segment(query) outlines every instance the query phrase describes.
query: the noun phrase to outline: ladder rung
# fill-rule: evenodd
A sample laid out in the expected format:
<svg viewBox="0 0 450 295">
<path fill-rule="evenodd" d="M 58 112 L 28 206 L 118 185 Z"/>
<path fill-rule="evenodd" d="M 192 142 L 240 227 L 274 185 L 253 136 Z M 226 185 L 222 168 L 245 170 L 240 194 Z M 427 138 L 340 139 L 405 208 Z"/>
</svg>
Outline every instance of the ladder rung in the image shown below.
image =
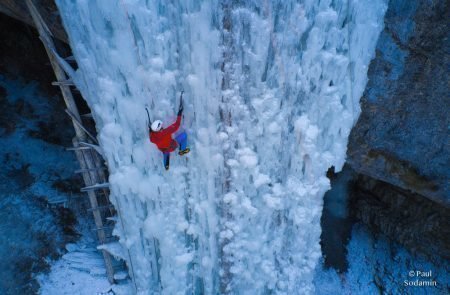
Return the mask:
<svg viewBox="0 0 450 295">
<path fill-rule="evenodd" d="M 94 208 L 90 208 L 86 211 L 104 210 L 109 209 L 114 209 L 114 206 L 112 205 L 109 205 L 105 206 L 99 206 Z"/>
<path fill-rule="evenodd" d="M 109 242 L 113 242 L 114 240 L 114 242 L 119 240 L 119 237 L 115 236 L 109 236 L 105 237 L 105 240 Z"/>
<path fill-rule="evenodd" d="M 84 150 L 88 150 L 93 148 L 86 146 L 80 146 L 78 147 L 74 147 L 66 148 L 67 151 L 71 151 Z"/>
<path fill-rule="evenodd" d="M 68 109 L 66 109 L 65 112 L 71 117 L 74 124 L 78 125 L 85 133 L 87 135 L 96 143 L 98 143 L 98 142 L 97 138 L 90 133 L 83 125 L 75 115 Z"/>
<path fill-rule="evenodd" d="M 64 81 L 55 81 L 51 83 L 54 86 L 74 86 L 75 84 L 70 80 L 66 80 Z"/>
<path fill-rule="evenodd" d="M 81 192 L 84 192 L 93 190 L 109 188 L 109 184 L 108 182 L 104 182 L 106 183 L 97 184 L 81 188 Z"/>
<path fill-rule="evenodd" d="M 79 144 L 80 146 L 87 147 L 94 149 L 98 154 L 103 156 L 103 152 L 101 148 L 100 147 L 100 146 L 93 144 L 85 142 L 81 142 L 80 140 Z"/>
<path fill-rule="evenodd" d="M 114 225 L 108 225 L 110 226 L 105 226 L 97 228 L 92 229 L 93 231 L 97 231 L 102 230 L 114 228 Z"/>
<path fill-rule="evenodd" d="M 106 167 L 98 167 L 98 168 L 82 169 L 75 170 L 75 172 L 76 174 L 88 172 L 92 172 L 102 170 L 106 170 Z"/>
</svg>

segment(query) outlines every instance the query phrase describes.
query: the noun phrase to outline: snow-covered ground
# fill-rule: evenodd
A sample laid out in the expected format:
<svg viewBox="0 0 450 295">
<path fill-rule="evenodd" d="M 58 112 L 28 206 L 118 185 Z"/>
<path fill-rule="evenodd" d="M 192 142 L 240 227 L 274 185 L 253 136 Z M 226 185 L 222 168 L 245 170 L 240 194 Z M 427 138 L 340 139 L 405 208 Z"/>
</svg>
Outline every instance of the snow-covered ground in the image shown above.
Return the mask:
<svg viewBox="0 0 450 295">
<path fill-rule="evenodd" d="M 74 170 L 77 166 L 75 156 L 65 151 L 64 144 L 69 145 L 71 135 L 65 136 L 60 135 L 63 122 L 51 119 L 55 117 L 51 100 L 56 100 L 56 97 L 48 97 L 39 91 L 37 82 L 27 82 L 19 80 L 15 80 L 0 75 L 0 87 L 4 88 L 6 93 L 5 99 L 2 101 L 0 149 L 5 166 L 4 171 L 23 170 L 22 174 L 29 174 L 29 181 L 22 177 L 21 181 L 26 183 L 18 183 L 10 182 L 5 190 L 13 192 L 15 188 L 26 191 L 33 195 L 43 197 L 50 203 L 62 203 L 67 200 L 69 191 L 63 192 L 55 182 L 72 178 Z M 67 138 L 65 143 L 63 137 Z"/>
<path fill-rule="evenodd" d="M 35 294 L 38 290 L 42 294 L 92 294 L 111 289 L 106 276 L 103 258 L 96 247 L 92 221 L 80 215 L 77 222 L 69 211 L 58 206 L 74 205 L 72 197 L 80 197 L 79 191 L 81 182 L 74 181 L 74 172 L 78 167 L 75 156 L 64 148 L 71 144 L 72 129 L 67 130 L 70 122 L 66 117 L 57 101 L 59 97 L 50 97 L 40 90 L 38 82 L 31 82 L 0 75 L 0 159 L 2 167 L 0 171 L 0 244 L 0 254 L 4 266 L 0 270 L 0 294 Z M 74 244 L 69 244 L 78 239 L 78 233 L 82 234 L 81 239 Z M 66 250 L 70 251 L 58 259 Z"/>
<path fill-rule="evenodd" d="M 100 252 L 96 249 L 97 241 L 89 227 L 90 223 L 80 217 L 77 229 L 82 235 L 80 239 L 76 243 L 66 244 L 67 253 L 63 255 L 60 259 L 52 263 L 49 274 L 40 274 L 37 278 L 40 285 L 40 295 L 64 295 L 113 294 L 111 291 L 112 287 L 108 281 L 106 274 L 103 257 Z"/>
<path fill-rule="evenodd" d="M 450 278 L 448 274 L 449 262 L 442 259 L 439 264 L 431 263 L 423 257 L 411 254 L 401 246 L 388 240 L 382 236 L 376 238 L 363 226 L 356 224 L 353 229 L 351 239 L 347 247 L 348 251 L 347 257 L 349 264 L 348 270 L 340 275 L 333 269 L 324 269 L 319 265 L 316 270 L 316 274 L 314 282 L 316 287 L 316 294 L 320 295 L 337 294 L 427 294 L 431 295 L 438 294 L 448 294 L 448 289 L 450 285 Z"/>
<path fill-rule="evenodd" d="M 64 150 L 64 142 L 54 143 L 62 139 L 60 126 L 54 124 L 63 122 L 51 119 L 57 117 L 53 112 L 56 98 L 51 98 L 40 92 L 37 82 L 29 82 L 0 75 L 0 161 L 1 165 L 0 174 L 0 238 L 0 255 L 3 265 L 0 269 L 0 294 L 33 294 L 40 287 L 34 279 L 34 274 L 47 270 L 49 260 L 57 258 L 66 243 L 76 239 L 71 229 L 71 213 L 61 208 L 51 208 L 49 202 L 65 202 L 69 197 L 71 188 L 70 180 L 76 165 L 74 156 Z M 65 137 L 70 139 L 70 133 Z"/>
<path fill-rule="evenodd" d="M 56 0 L 79 68 L 71 75 L 92 110 L 98 129 L 98 137 L 110 169 L 111 199 L 120 214 L 119 226 L 116 230 L 128 255 L 128 265 L 138 293 L 191 294 L 237 293 L 242 294 L 308 294 L 314 291 L 314 270 L 321 255 L 319 243 L 323 193 L 330 187 L 324 172 L 333 165 L 339 171 L 344 163 L 348 135 L 359 114 L 359 99 L 365 87 L 367 70 L 382 24 L 387 1 L 274 1 L 183 1 L 177 2 L 128 0 L 112 1 Z M 162 154 L 149 143 L 144 106 L 148 105 L 152 119 L 162 118 L 167 126 L 174 119 L 178 93 L 185 89 L 185 111 L 183 127 L 188 133 L 192 152 L 185 157 L 172 156 L 170 172 L 162 167 Z"/>
</svg>

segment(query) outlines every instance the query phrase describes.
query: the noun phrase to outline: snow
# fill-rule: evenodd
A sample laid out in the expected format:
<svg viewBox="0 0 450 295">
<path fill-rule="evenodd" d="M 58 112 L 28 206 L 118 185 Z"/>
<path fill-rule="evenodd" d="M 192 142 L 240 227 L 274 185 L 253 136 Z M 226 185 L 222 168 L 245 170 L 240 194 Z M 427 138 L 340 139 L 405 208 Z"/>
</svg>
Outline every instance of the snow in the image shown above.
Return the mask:
<svg viewBox="0 0 450 295">
<path fill-rule="evenodd" d="M 0 159 L 2 166 L 0 173 L 0 254 L 3 266 L 0 270 L 0 294 L 35 294 L 39 286 L 34 277 L 37 273 L 46 271 L 49 266 L 50 259 L 54 259 L 60 255 L 66 243 L 77 238 L 71 232 L 70 216 L 66 210 L 57 206 L 68 205 L 78 193 L 73 191 L 74 185 L 73 173 L 77 168 L 75 155 L 63 148 L 70 143 L 71 131 L 64 128 L 62 123 L 66 115 L 55 113 L 59 106 L 56 97 L 51 97 L 40 89 L 38 82 L 12 78 L 10 74 L 6 76 L 0 74 Z"/>
<path fill-rule="evenodd" d="M 33 178 L 29 188 L 24 188 L 28 185 L 22 185 L 21 189 L 25 190 L 36 196 L 42 196 L 46 198 L 49 203 L 64 203 L 67 199 L 67 195 L 57 190 L 52 184 L 57 180 L 70 178 L 73 174 L 76 164 L 76 160 L 74 156 L 64 150 L 63 146 L 52 144 L 43 140 L 38 134 L 34 136 L 29 135 L 39 130 L 39 121 L 51 124 L 56 122 L 50 119 L 53 109 L 49 101 L 51 99 L 57 99 L 45 96 L 39 91 L 37 82 L 26 83 L 20 80 L 12 80 L 0 75 L 0 86 L 6 90 L 7 96 L 3 107 L 5 112 L 11 112 L 8 114 L 2 114 L 4 120 L 8 122 L 14 127 L 10 135 L 1 128 L 0 149 L 0 154 L 8 165 L 5 170 L 11 169 L 13 170 L 25 166 Z M 13 112 L 7 105 L 14 107 Z M 13 191 L 10 183 L 9 192 Z M 20 119 L 15 119 L 16 115 Z M 56 129 L 57 125 L 52 127 Z"/>
<path fill-rule="evenodd" d="M 265 174 L 261 174 L 261 173 L 257 175 L 255 180 L 254 183 L 255 187 L 258 188 L 263 185 L 268 184 L 269 184 L 271 180 L 269 176 Z"/>
<path fill-rule="evenodd" d="M 71 268 L 65 260 L 59 260 L 52 268 L 51 275 L 44 281 L 40 281 L 41 287 L 40 294 L 45 295 L 61 295 L 65 294 L 69 295 L 102 294 L 107 294 L 111 287 L 106 278 L 107 277 L 99 277 L 93 276 L 90 270 L 84 272 Z M 91 257 L 87 256 L 86 259 L 92 259 Z"/>
<path fill-rule="evenodd" d="M 2 238 L 0 245 L 0 252 L 4 266 L 0 272 L 0 294 L 35 294 L 39 289 L 40 294 L 96 294 L 102 292 L 106 294 L 111 287 L 107 280 L 103 257 L 95 247 L 96 240 L 87 237 L 86 232 L 92 237 L 94 225 L 79 217 L 82 226 L 78 225 L 72 234 L 71 216 L 65 210 L 63 215 L 61 206 L 69 207 L 75 214 L 86 209 L 79 193 L 81 182 L 77 181 L 74 171 L 79 168 L 74 153 L 65 149 L 71 144 L 72 130 L 66 127 L 70 122 L 65 112 L 59 112 L 63 106 L 58 97 L 50 97 L 41 91 L 37 82 L 26 82 L 20 79 L 14 80 L 0 74 L 0 99 L 2 103 L 0 129 L 0 154 L 3 164 L 0 174 L 0 234 Z M 66 242 L 77 240 L 82 228 L 83 238 L 75 244 Z M 121 285 L 116 287 L 122 290 L 127 287 Z M 69 251 L 59 259 L 65 250 Z M 6 126 L 14 127 L 8 131 Z M 61 185 L 57 187 L 58 181 L 62 181 Z M 117 248 L 123 251 L 122 247 Z"/>
<path fill-rule="evenodd" d="M 73 295 L 78 294 L 82 295 L 89 294 L 107 294 L 111 287 L 107 279 L 103 258 L 100 253 L 95 248 L 87 246 L 86 240 L 82 240 L 76 244 L 68 244 L 66 248 L 69 252 L 64 255 L 60 260 L 54 262 L 48 275 L 39 275 L 37 278 L 41 286 L 40 291 L 40 295 L 56 295 L 69 294 Z"/>
<path fill-rule="evenodd" d="M 353 227 L 352 236 L 347 247 L 348 251 L 347 258 L 349 262 L 349 268 L 346 273 L 339 274 L 333 269 L 324 269 L 322 264 L 317 265 L 314 283 L 316 286 L 316 294 L 320 295 L 337 294 L 376 294 L 388 291 L 393 294 L 446 294 L 446 289 L 450 283 L 448 272 L 448 261 L 442 260 L 437 263 L 432 263 L 427 259 L 419 255 L 413 255 L 401 246 L 388 240 L 385 236 L 374 237 L 362 224 L 358 224 Z M 424 281 L 436 281 L 436 286 L 426 286 L 422 287 L 406 286 L 404 281 L 414 281 L 418 279 Z M 419 278 L 410 276 L 410 271 L 431 271 L 431 277 Z"/>
<path fill-rule="evenodd" d="M 77 232 L 80 232 L 80 239 L 75 243 L 66 244 L 66 252 L 59 260 L 51 262 L 51 268 L 49 273 L 42 273 L 37 275 L 36 278 L 40 286 L 39 294 L 44 295 L 61 295 L 65 294 L 70 295 L 78 294 L 82 295 L 91 294 L 100 294 L 104 295 L 121 294 L 132 294 L 133 291 L 130 283 L 127 279 L 128 274 L 122 270 L 114 274 L 115 279 L 120 280 L 120 284 L 112 285 L 108 282 L 103 254 L 97 249 L 106 249 L 113 255 L 120 258 L 124 256 L 122 247 L 117 243 L 111 243 L 97 247 L 97 239 L 93 230 L 92 232 L 93 223 L 90 216 L 78 216 Z"/>
<path fill-rule="evenodd" d="M 320 256 L 319 237 L 323 194 L 330 186 L 325 174 L 330 165 L 339 171 L 344 165 L 348 133 L 359 116 L 359 101 L 367 81 L 367 69 L 383 24 L 386 1 L 293 1 L 247 2 L 185 1 L 169 4 L 163 1 L 123 0 L 112 3 L 108 1 L 56 0 L 79 67 L 72 78 L 91 108 L 97 125 L 99 142 L 107 161 L 110 172 L 111 199 L 120 214 L 120 242 L 128 251 L 127 262 L 139 294 L 210 294 L 222 291 L 244 294 L 259 294 L 272 291 L 277 294 L 314 293 L 314 270 Z M 152 119 L 162 119 L 166 125 L 174 121 L 179 92 L 184 89 L 185 109 L 183 128 L 187 131 L 192 152 L 185 156 L 172 155 L 170 170 L 166 172 L 162 164 L 162 154 L 148 141 L 145 106 L 149 107 Z M 192 230 L 180 230 L 180 225 L 187 224 Z"/>
<path fill-rule="evenodd" d="M 124 252 L 124 250 L 118 242 L 109 242 L 111 243 L 104 244 L 97 246 L 97 249 L 100 250 L 105 250 L 108 252 L 118 260 L 126 260 L 126 256 Z"/>
</svg>

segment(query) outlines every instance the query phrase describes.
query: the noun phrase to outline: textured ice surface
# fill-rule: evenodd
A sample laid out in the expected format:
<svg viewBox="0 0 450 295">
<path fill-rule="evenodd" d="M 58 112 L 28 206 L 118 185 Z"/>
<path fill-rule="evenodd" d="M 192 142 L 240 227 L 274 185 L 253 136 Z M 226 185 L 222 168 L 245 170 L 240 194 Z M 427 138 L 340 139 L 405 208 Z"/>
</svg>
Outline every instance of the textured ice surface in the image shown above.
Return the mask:
<svg viewBox="0 0 450 295">
<path fill-rule="evenodd" d="M 128 262 L 138 293 L 191 294 L 207 293 L 262 294 L 274 292 L 280 294 L 312 293 L 314 268 L 321 254 L 319 245 L 322 198 L 330 183 L 324 174 L 331 165 L 339 171 L 344 164 L 348 133 L 359 115 L 359 100 L 366 83 L 366 73 L 383 21 L 386 4 L 384 0 L 338 1 L 183 1 L 175 4 L 164 1 L 119 0 L 113 1 L 56 0 L 79 67 L 73 78 L 92 110 L 97 124 L 99 139 L 109 166 L 112 201 L 121 214 L 117 233 L 128 254 Z M 162 156 L 148 140 L 144 106 L 148 105 L 153 119 L 161 119 L 168 125 L 174 120 L 178 93 L 185 89 L 185 112 L 183 125 L 188 134 L 192 152 L 186 157 L 172 156 L 170 171 L 166 172 L 162 164 Z"/>
</svg>

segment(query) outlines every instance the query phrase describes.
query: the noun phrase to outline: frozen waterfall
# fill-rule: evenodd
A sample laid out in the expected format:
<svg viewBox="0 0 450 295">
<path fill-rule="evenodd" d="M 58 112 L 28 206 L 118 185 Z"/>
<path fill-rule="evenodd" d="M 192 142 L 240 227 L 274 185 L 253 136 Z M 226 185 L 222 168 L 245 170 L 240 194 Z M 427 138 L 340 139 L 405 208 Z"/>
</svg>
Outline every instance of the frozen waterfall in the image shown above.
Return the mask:
<svg viewBox="0 0 450 295">
<path fill-rule="evenodd" d="M 339 172 L 344 163 L 348 135 L 359 114 L 359 100 L 366 85 L 368 64 L 375 53 L 376 42 L 382 27 L 387 0 L 220 1 L 110 0 L 56 0 L 79 67 L 72 77 L 91 108 L 97 125 L 98 135 L 110 172 L 111 198 L 119 212 L 117 228 L 137 294 L 313 294 L 313 273 L 321 253 L 319 242 L 323 194 L 330 186 L 325 172 L 333 165 Z M 183 127 L 188 133 L 191 151 L 187 156 L 172 155 L 170 171 L 164 171 L 162 155 L 148 139 L 145 106 L 149 106 L 152 119 L 160 118 L 167 124 L 174 122 L 179 93 L 183 88 L 186 94 Z"/>
</svg>

